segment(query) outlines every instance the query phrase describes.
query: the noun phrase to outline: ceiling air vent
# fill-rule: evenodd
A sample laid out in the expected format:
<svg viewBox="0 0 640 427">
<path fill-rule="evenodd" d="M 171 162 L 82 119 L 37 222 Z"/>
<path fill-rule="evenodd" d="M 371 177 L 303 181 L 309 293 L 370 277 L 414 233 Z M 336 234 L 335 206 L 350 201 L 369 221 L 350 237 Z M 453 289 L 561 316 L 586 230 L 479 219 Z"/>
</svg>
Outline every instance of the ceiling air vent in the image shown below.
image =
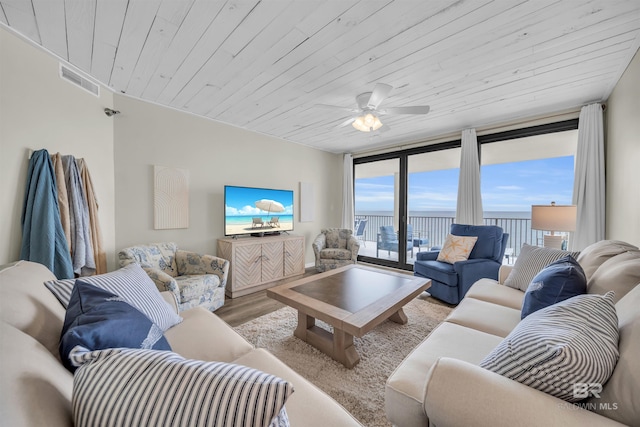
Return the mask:
<svg viewBox="0 0 640 427">
<path fill-rule="evenodd" d="M 65 80 L 73 84 L 78 86 L 94 95 L 94 96 L 99 97 L 100 95 L 100 87 L 96 84 L 88 79 L 77 72 L 60 63 L 60 77 Z"/>
</svg>

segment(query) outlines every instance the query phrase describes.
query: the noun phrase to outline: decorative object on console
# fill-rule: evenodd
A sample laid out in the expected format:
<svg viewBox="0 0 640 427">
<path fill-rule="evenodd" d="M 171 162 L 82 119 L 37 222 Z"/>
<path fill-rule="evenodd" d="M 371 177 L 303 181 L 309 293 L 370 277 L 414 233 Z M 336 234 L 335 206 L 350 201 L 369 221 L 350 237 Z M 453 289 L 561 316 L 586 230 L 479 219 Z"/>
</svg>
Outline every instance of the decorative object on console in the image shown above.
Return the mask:
<svg viewBox="0 0 640 427">
<path fill-rule="evenodd" d="M 554 201 L 549 205 L 532 205 L 531 222 L 531 229 L 538 230 L 551 231 L 550 235 L 544 234 L 544 248 L 564 249 L 563 244 L 565 240 L 562 235 L 555 235 L 555 231 L 566 232 L 573 232 L 576 228 L 576 223 L 577 207 L 574 205 L 556 205 Z"/>
</svg>

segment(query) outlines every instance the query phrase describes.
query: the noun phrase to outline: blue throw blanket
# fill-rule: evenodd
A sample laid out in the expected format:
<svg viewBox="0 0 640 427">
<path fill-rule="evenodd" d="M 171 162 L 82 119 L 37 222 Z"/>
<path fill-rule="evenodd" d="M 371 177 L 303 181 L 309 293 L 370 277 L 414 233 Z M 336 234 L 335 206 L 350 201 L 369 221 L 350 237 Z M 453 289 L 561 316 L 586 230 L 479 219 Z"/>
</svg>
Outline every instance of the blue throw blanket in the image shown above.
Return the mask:
<svg viewBox="0 0 640 427">
<path fill-rule="evenodd" d="M 37 150 L 31 157 L 29 164 L 23 211 L 21 219 L 22 231 L 22 243 L 20 259 L 37 262 L 46 266 L 55 274 L 58 279 L 74 278 L 70 254 L 65 235 L 61 223 L 57 199 L 57 191 L 54 170 L 47 150 Z"/>
</svg>

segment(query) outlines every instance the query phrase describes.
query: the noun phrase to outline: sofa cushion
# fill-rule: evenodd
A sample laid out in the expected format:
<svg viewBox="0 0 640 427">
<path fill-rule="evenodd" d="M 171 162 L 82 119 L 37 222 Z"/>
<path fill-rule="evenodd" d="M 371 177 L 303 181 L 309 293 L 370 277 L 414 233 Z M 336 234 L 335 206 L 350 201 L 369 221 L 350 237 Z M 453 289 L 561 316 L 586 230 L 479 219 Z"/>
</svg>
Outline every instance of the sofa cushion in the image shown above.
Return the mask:
<svg viewBox="0 0 640 427">
<path fill-rule="evenodd" d="M 172 350 L 163 335 L 162 330 L 143 314 L 114 294 L 86 283 L 81 280 L 76 280 L 67 311 L 60 344 L 60 356 L 64 366 L 73 373 L 77 368 L 71 363 L 68 356 L 72 349 L 79 345 L 90 350 L 96 350 L 119 347 L 125 347 L 164 350 Z"/>
<path fill-rule="evenodd" d="M 610 258 L 627 251 L 631 250 L 635 250 L 639 249 L 635 246 L 625 242 L 613 240 L 603 240 L 590 245 L 583 250 L 581 252 L 577 259 L 583 269 L 588 281 L 599 266 Z"/>
<path fill-rule="evenodd" d="M 523 292 L 518 289 L 511 288 L 503 285 L 492 279 L 484 278 L 473 284 L 465 296 L 465 298 L 471 298 L 489 302 L 518 310 L 521 310 L 524 294 Z"/>
<path fill-rule="evenodd" d="M 429 261 L 416 261 L 414 265 L 414 272 L 421 276 L 426 277 L 453 287 L 457 286 L 458 282 L 458 275 L 455 270 L 453 265 L 451 264 L 431 260 Z"/>
<path fill-rule="evenodd" d="M 34 338 L 1 320 L 0 323 L 0 336 L 2 340 L 0 347 L 0 358 L 2 365 L 0 372 L 0 388 L 2 396 L 0 403 L 1 425 L 6 426 L 31 426 L 68 427 L 73 425 L 71 405 L 71 395 L 73 380 L 73 375 L 65 369 L 54 355 Z"/>
<path fill-rule="evenodd" d="M 178 285 L 180 298 L 180 303 L 184 303 L 194 299 L 212 300 L 214 292 L 219 286 L 220 280 L 218 276 L 211 274 L 205 274 L 203 275 L 187 275 L 179 276 L 175 278 Z"/>
<path fill-rule="evenodd" d="M 116 271 L 100 275 L 84 277 L 82 281 L 111 292 L 119 296 L 125 301 L 143 313 L 164 331 L 183 320 L 181 319 L 164 300 L 154 283 L 138 264 L 132 263 Z M 46 287 L 55 295 L 65 308 L 68 306 L 74 284 L 76 279 L 66 279 L 64 280 L 54 280 L 45 282 Z"/>
<path fill-rule="evenodd" d="M 536 275 L 528 287 L 524 297 L 521 315 L 522 319 L 534 312 L 545 307 L 549 306 L 577 295 L 586 293 L 586 287 L 587 281 L 583 270 L 576 260 L 570 256 L 566 256 L 548 265 Z"/>
<path fill-rule="evenodd" d="M 618 302 L 623 297 L 640 282 L 640 250 L 631 250 L 617 255 L 604 262 L 593 274 L 587 283 L 587 293 L 603 294 L 611 290 L 615 292 L 614 302 Z"/>
<path fill-rule="evenodd" d="M 184 321 L 165 331 L 165 336 L 173 351 L 186 358 L 199 360 L 231 362 L 242 355 L 252 350 L 253 346 L 215 314 L 202 307 L 197 307 L 181 312 Z"/>
<path fill-rule="evenodd" d="M 456 308 L 447 317 L 446 321 L 501 337 L 505 337 L 517 326 L 521 319 L 520 314 L 520 310 L 472 298 L 464 298 Z"/>
<path fill-rule="evenodd" d="M 613 372 L 619 355 L 618 346 L 618 321 L 613 300 L 613 293 L 607 293 L 604 297 L 599 295 L 579 295 L 540 310 L 528 316 L 481 362 L 480 366 L 569 402 L 576 402 L 588 396 L 581 396 L 575 393 L 576 383 L 591 384 L 604 384 Z"/>
<path fill-rule="evenodd" d="M 521 251 L 514 265 L 513 269 L 505 281 L 505 285 L 525 292 L 533 279 L 542 269 L 553 262 L 570 254 L 575 260 L 580 252 L 572 252 L 554 249 L 532 246 L 525 243 L 522 247 Z"/>
<path fill-rule="evenodd" d="M 173 352 L 123 348 L 89 352 L 75 349 L 71 356 L 75 363 L 81 365 L 74 375 L 73 396 L 74 426 L 141 425 L 188 425 L 233 426 L 247 425 L 268 427 L 280 414 L 288 397 L 293 391 L 292 384 L 275 376 L 245 366 L 220 362 L 208 362 L 186 359 Z"/>
<path fill-rule="evenodd" d="M 459 236 L 448 234 L 444 243 L 443 247 L 438 254 L 437 261 L 445 262 L 453 265 L 455 262 L 467 260 L 478 238 L 477 236 Z"/>
<path fill-rule="evenodd" d="M 615 369 L 613 373 L 600 392 L 598 397 L 591 397 L 588 403 L 594 403 L 594 411 L 627 425 L 637 425 L 640 419 L 640 401 L 638 397 L 640 365 L 640 314 L 640 284 L 632 290 L 616 304 L 616 311 L 618 316 L 619 338 L 619 348 L 620 356 Z"/>
<path fill-rule="evenodd" d="M 429 371 L 440 357 L 450 357 L 477 364 L 501 342 L 502 338 L 466 327 L 447 322 L 443 322 L 434 329 L 425 340 L 414 349 L 391 375 L 386 383 L 385 392 L 385 411 L 391 423 L 400 426 L 428 426 L 428 419 L 424 409 L 424 401 L 429 379 Z"/>
<path fill-rule="evenodd" d="M 328 248 L 320 251 L 320 258 L 323 259 L 346 260 L 351 260 L 352 256 L 352 252 L 346 249 L 332 248 Z"/>
<path fill-rule="evenodd" d="M 452 224 L 450 229 L 450 233 L 459 236 L 477 236 L 478 240 L 470 254 L 468 259 L 492 259 L 496 261 L 503 262 L 499 258 L 502 251 L 502 246 L 503 228 L 496 226 Z"/>
</svg>

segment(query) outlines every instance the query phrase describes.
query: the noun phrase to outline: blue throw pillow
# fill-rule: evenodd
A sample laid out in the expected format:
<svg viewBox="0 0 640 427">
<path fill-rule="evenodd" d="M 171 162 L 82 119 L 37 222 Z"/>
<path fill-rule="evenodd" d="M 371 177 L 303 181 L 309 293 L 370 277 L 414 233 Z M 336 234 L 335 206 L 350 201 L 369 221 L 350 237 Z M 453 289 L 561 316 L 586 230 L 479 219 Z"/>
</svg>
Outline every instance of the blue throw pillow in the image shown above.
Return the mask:
<svg viewBox="0 0 640 427">
<path fill-rule="evenodd" d="M 582 268 L 574 258 L 568 255 L 550 264 L 544 268 L 533 278 L 526 291 L 524 298 L 521 314 L 521 319 L 536 311 L 572 297 L 586 293 L 586 276 Z"/>
<path fill-rule="evenodd" d="M 59 349 L 63 365 L 73 373 L 77 367 L 69 360 L 69 354 L 74 347 L 79 346 L 89 350 L 98 350 L 121 347 L 163 350 L 172 350 L 163 334 L 162 330 L 145 315 L 116 295 L 80 280 L 76 280 L 65 316 Z"/>
</svg>

